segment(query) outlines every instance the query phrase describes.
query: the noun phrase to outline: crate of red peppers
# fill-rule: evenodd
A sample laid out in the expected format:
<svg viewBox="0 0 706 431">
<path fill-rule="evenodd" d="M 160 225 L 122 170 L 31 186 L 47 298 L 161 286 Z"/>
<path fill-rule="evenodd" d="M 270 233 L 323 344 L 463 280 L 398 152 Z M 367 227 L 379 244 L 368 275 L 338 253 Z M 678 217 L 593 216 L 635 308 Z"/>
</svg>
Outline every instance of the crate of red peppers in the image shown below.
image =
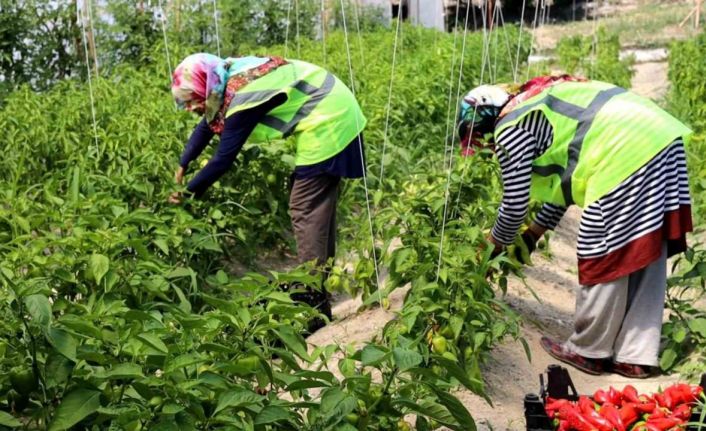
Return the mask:
<svg viewBox="0 0 706 431">
<path fill-rule="evenodd" d="M 706 373 L 702 377 L 700 385 L 692 385 L 685 383 L 672 384 L 653 394 L 640 393 L 631 384 L 621 388 L 600 389 L 590 396 L 578 394 L 566 369 L 552 364 L 547 370 L 545 383 L 544 375 L 540 375 L 540 394 L 528 394 L 525 398 L 525 415 L 528 431 L 629 431 L 706 430 L 703 387 L 706 386 Z"/>
</svg>

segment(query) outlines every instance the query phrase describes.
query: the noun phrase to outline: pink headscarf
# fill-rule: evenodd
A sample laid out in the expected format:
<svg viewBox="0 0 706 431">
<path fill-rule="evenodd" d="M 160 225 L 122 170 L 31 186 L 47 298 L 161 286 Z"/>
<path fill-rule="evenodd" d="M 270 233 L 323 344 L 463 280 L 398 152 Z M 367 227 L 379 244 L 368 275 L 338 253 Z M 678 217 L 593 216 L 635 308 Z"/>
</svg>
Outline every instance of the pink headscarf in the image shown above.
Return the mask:
<svg viewBox="0 0 706 431">
<path fill-rule="evenodd" d="M 172 93 L 178 105 L 187 110 L 202 111 L 208 122 L 213 120 L 220 109 L 223 101 L 225 85 L 228 79 L 228 62 L 212 54 L 198 53 L 186 57 L 178 66 L 173 74 Z"/>
</svg>

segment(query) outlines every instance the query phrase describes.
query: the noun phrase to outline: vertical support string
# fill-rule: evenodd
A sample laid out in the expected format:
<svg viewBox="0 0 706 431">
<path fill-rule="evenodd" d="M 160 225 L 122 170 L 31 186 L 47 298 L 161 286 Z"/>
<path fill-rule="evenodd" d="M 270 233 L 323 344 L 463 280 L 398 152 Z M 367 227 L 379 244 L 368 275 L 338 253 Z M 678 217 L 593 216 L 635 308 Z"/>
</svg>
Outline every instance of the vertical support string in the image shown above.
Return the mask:
<svg viewBox="0 0 706 431">
<path fill-rule="evenodd" d="M 79 2 L 76 3 L 77 9 L 77 16 L 80 22 L 82 33 L 82 37 L 85 57 L 90 100 L 93 128 L 95 151 L 96 155 L 99 156 L 99 149 L 95 103 L 91 69 L 89 56 L 86 24 L 86 20 L 88 12 L 82 9 L 89 9 L 91 7 L 90 0 L 84 0 L 83 4 L 83 8 L 79 5 Z"/>
<path fill-rule="evenodd" d="M 516 72 L 519 72 L 519 60 L 521 48 L 522 35 L 524 20 L 526 1 L 527 0 L 523 0 L 522 5 L 521 17 L 520 22 L 519 32 L 517 45 L 517 49 L 515 63 L 515 68 Z M 515 76 L 514 80 L 517 84 L 517 76 Z"/>
<path fill-rule="evenodd" d="M 285 33 L 284 59 L 288 57 L 288 43 L 289 37 L 290 21 L 290 17 L 292 2 L 292 0 L 288 0 L 287 9 L 287 15 Z"/>
<path fill-rule="evenodd" d="M 452 157 L 453 149 L 453 144 L 449 139 L 449 133 L 450 123 L 455 120 L 450 118 L 451 114 L 451 109 L 453 89 L 453 74 L 455 69 L 456 59 L 456 53 L 458 30 L 457 28 L 459 15 L 460 2 L 457 2 L 454 21 L 454 34 L 451 64 L 449 71 L 449 89 L 447 99 L 447 103 L 446 126 L 444 142 L 444 159 L 443 166 L 447 166 L 447 156 Z"/>
<path fill-rule="evenodd" d="M 215 31 L 217 46 L 217 53 L 220 58 L 221 56 L 221 46 L 220 41 L 219 30 L 218 15 L 217 0 L 213 0 L 212 2 L 213 6 L 213 12 Z"/>
<path fill-rule="evenodd" d="M 541 0 L 535 0 L 535 11 L 533 23 L 533 28 L 531 34 L 530 42 L 530 46 L 528 56 L 527 67 L 525 81 L 529 81 L 530 71 L 530 58 L 533 52 L 534 44 L 535 34 L 537 30 L 537 25 L 539 9 L 539 4 Z"/>
<path fill-rule="evenodd" d="M 321 11 L 320 15 L 321 27 L 322 47 L 323 55 L 323 64 L 327 66 L 327 58 L 326 37 L 326 27 L 327 23 L 326 16 L 326 8 L 325 4 L 326 0 L 321 0 Z"/>
<path fill-rule="evenodd" d="M 451 153 L 448 167 L 445 194 L 445 200 L 442 218 L 442 226 L 440 234 L 439 253 L 437 267 L 436 281 L 438 281 L 440 274 L 443 255 L 443 249 L 445 229 L 449 203 L 451 175 L 453 168 L 453 153 Z M 465 57 L 466 43 L 468 28 L 468 23 L 470 12 L 467 8 L 465 19 L 463 41 L 462 45 L 457 87 L 456 100 L 459 100 L 463 75 L 463 65 Z M 457 129 L 454 125 L 451 140 L 451 142 L 455 142 Z M 459 104 L 456 103 L 454 118 L 458 117 Z"/>
<path fill-rule="evenodd" d="M 376 279 L 376 284 L 378 295 L 378 302 L 382 303 L 382 294 L 380 286 L 380 280 L 374 232 L 371 210 L 365 163 L 360 133 L 357 138 L 360 152 L 363 176 L 363 183 L 364 187 L 369 228 L 371 240 L 372 254 Z M 343 0 L 340 0 L 345 43 L 348 61 L 349 73 L 352 85 L 355 79 L 353 70 L 348 33 Z M 361 129 L 358 118 L 356 115 L 356 128 Z M 351 88 L 354 97 L 356 96 L 355 87 L 353 84 Z"/>
<path fill-rule="evenodd" d="M 401 19 L 398 18 L 396 25 L 392 59 L 391 72 L 388 91 L 388 99 L 386 109 L 386 116 L 385 120 L 383 144 L 382 153 L 380 161 L 380 167 L 379 184 L 381 190 L 383 186 L 384 170 L 384 162 L 386 147 L 388 141 L 389 119 L 390 121 L 391 103 L 392 93 L 396 63 L 396 58 Z"/>
</svg>

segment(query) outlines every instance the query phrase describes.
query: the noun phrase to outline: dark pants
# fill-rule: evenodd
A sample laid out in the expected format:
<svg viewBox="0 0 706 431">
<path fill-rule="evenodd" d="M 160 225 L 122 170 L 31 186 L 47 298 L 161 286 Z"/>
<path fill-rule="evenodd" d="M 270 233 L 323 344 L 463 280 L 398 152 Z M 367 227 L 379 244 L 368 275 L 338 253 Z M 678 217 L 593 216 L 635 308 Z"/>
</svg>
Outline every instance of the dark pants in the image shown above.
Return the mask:
<svg viewBox="0 0 706 431">
<path fill-rule="evenodd" d="M 297 244 L 298 261 L 302 263 L 314 260 L 319 267 L 326 265 L 328 260 L 335 256 L 336 226 L 336 206 L 340 181 L 340 177 L 325 175 L 321 175 L 311 178 L 293 179 L 289 204 L 293 229 Z M 320 292 L 310 289 L 306 292 L 293 293 L 292 298 L 297 301 L 304 302 L 316 308 L 330 319 L 332 318 L 329 298 L 323 287 Z M 323 326 L 323 322 L 311 322 L 309 333 Z M 327 268 L 322 267 L 322 280 L 326 278 Z"/>
<path fill-rule="evenodd" d="M 300 263 L 316 260 L 316 265 L 324 265 L 327 260 L 335 256 L 336 226 L 336 207 L 340 177 L 322 175 L 311 178 L 294 179 L 290 195 L 289 208 L 290 208 L 292 224 L 297 243 L 298 259 Z"/>
</svg>

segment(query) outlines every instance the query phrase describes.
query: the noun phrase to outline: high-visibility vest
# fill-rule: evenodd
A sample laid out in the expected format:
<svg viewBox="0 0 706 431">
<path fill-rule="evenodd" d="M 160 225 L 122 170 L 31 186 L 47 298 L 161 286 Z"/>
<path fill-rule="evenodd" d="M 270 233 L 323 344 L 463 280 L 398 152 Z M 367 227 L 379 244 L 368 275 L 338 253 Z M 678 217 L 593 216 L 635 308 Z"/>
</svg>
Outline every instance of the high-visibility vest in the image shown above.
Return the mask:
<svg viewBox="0 0 706 431">
<path fill-rule="evenodd" d="M 576 204 L 581 207 L 591 204 L 611 191 L 680 136 L 686 141 L 691 134 L 691 130 L 651 101 L 614 85 L 597 81 L 583 82 L 566 82 L 555 85 L 520 104 L 499 120 L 495 129 L 496 143 L 500 134 L 509 127 L 515 125 L 532 112 L 541 110 L 553 127 L 553 141 L 544 153 L 534 160 L 530 196 L 539 201 L 565 206 Z"/>
<path fill-rule="evenodd" d="M 226 118 L 235 113 L 258 106 L 280 94 L 287 95 L 287 101 L 270 111 L 255 128 L 249 137 L 252 142 L 266 142 L 294 135 L 296 139 L 296 149 L 295 164 L 299 166 L 311 165 L 328 159 L 339 153 L 361 133 L 366 124 L 366 120 L 357 101 L 349 89 L 335 76 L 322 68 L 302 61 L 288 60 L 289 64 L 281 66 L 246 85 L 235 94 L 226 112 Z"/>
</svg>

